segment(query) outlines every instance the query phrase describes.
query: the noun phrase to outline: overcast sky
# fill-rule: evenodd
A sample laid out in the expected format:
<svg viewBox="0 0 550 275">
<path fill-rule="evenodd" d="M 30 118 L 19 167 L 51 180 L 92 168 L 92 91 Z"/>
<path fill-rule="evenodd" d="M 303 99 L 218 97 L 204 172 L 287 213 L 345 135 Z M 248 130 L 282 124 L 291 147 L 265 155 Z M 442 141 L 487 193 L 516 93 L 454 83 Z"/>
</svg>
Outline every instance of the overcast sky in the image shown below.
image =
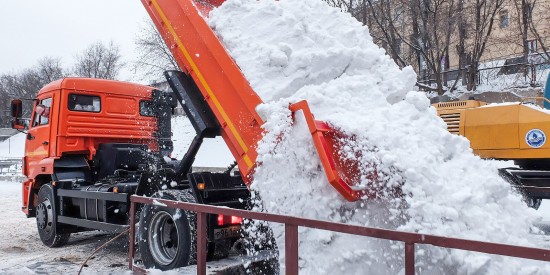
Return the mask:
<svg viewBox="0 0 550 275">
<path fill-rule="evenodd" d="M 36 64 L 38 59 L 47 56 L 61 58 L 64 68 L 73 65 L 74 56 L 93 42 L 100 41 L 107 43 L 112 40 L 119 45 L 124 59 L 128 62 L 135 59 L 134 38 L 148 16 L 140 0 L 19 0 L 15 1 L 2 1 L 0 9 L 0 74 L 18 71 Z M 137 81 L 128 70 L 121 74 L 123 79 Z"/>
</svg>

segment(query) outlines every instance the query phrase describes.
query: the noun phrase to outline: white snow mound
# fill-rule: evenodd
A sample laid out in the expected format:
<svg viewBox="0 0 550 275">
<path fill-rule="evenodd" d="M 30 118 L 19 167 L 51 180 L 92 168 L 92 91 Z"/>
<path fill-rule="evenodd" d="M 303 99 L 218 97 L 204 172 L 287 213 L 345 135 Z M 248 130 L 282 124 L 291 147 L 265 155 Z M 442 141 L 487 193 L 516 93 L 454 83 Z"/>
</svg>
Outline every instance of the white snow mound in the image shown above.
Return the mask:
<svg viewBox="0 0 550 275">
<path fill-rule="evenodd" d="M 257 108 L 265 121 L 266 134 L 258 146 L 258 167 L 252 187 L 260 193 L 265 208 L 268 212 L 431 234 L 531 246 L 541 245 L 533 225 L 540 217 L 535 211 L 526 207 L 521 199 L 497 173 L 498 162 L 482 160 L 473 155 L 467 140 L 449 133 L 424 94 L 413 91 L 416 77 L 411 68 L 399 69 L 384 51 L 373 43 L 367 29 L 349 15 L 329 6 L 321 0 L 229 0 L 211 12 L 209 22 L 256 91 L 266 103 Z M 301 228 L 300 235 L 300 262 L 301 274 L 371 274 L 393 274 L 403 272 L 403 243 L 386 241 Z M 376 185 L 386 191 L 382 199 L 366 199 L 353 203 L 347 202 L 328 184 L 304 121 L 298 116 L 293 126 L 287 104 L 307 99 L 317 119 L 324 120 L 355 138 L 346 140 L 342 155 L 355 158 L 361 163 L 363 185 Z M 455 250 L 439 249 L 428 246 L 417 246 L 416 262 L 419 273 L 502 274 L 535 274 L 544 272 L 545 263 Z M 272 224 L 283 260 L 284 246 L 283 228 Z M 378 171 L 378 183 L 370 182 L 366 176 L 375 167 Z M 393 198 L 391 190 L 402 183 L 403 197 Z"/>
</svg>

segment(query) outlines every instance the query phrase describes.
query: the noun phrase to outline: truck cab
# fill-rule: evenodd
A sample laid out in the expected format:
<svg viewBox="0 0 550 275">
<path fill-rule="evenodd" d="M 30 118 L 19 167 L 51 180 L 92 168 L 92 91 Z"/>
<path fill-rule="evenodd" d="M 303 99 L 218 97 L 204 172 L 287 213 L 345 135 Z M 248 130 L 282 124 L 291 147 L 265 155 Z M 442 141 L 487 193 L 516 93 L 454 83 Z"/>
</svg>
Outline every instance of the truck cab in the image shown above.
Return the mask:
<svg viewBox="0 0 550 275">
<path fill-rule="evenodd" d="M 83 165 L 82 159 L 92 161 L 101 144 L 108 143 L 119 143 L 140 144 L 145 146 L 152 151 L 159 151 L 155 136 L 157 125 L 157 120 L 152 114 L 150 107 L 154 88 L 142 85 L 106 80 L 79 78 L 66 78 L 49 84 L 40 90 L 37 95 L 28 128 L 23 165 L 23 174 L 29 179 L 24 183 L 23 210 L 28 216 L 34 216 L 35 202 L 34 197 L 42 185 L 49 182 L 62 175 L 54 168 L 69 165 Z M 93 175 L 83 175 L 85 180 Z"/>
</svg>

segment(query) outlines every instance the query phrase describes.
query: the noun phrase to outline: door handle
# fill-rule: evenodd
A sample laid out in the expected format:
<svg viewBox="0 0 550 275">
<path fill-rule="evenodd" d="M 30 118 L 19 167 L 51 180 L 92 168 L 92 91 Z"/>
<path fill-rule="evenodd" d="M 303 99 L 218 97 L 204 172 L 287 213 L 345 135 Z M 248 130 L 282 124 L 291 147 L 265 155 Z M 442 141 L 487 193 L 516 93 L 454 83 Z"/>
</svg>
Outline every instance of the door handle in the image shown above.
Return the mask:
<svg viewBox="0 0 550 275">
<path fill-rule="evenodd" d="M 50 144 L 47 142 L 49 141 L 45 141 L 41 144 L 46 145 Z"/>
</svg>

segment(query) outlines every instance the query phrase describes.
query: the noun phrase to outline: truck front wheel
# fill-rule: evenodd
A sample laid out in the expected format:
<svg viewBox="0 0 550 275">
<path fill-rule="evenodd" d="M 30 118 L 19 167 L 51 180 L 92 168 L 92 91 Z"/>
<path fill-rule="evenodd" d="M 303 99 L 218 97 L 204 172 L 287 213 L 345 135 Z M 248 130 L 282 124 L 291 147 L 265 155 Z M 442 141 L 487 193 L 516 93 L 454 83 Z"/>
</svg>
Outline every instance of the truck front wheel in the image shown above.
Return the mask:
<svg viewBox="0 0 550 275">
<path fill-rule="evenodd" d="M 145 205 L 141 213 L 139 228 L 139 238 L 138 242 L 142 260 L 146 268 L 154 268 L 162 270 L 167 270 L 188 265 L 191 260 L 195 258 L 196 244 L 195 239 L 196 215 L 192 213 L 159 205 Z M 189 191 L 168 190 L 155 194 L 154 197 L 170 200 L 189 202 L 196 202 Z"/>
<path fill-rule="evenodd" d="M 59 247 L 67 243 L 70 233 L 65 233 L 60 230 L 60 226 L 58 226 L 57 221 L 56 207 L 52 188 L 49 184 L 45 184 L 39 189 L 38 198 L 36 209 L 36 217 L 38 232 L 41 240 L 47 247 Z"/>
</svg>

